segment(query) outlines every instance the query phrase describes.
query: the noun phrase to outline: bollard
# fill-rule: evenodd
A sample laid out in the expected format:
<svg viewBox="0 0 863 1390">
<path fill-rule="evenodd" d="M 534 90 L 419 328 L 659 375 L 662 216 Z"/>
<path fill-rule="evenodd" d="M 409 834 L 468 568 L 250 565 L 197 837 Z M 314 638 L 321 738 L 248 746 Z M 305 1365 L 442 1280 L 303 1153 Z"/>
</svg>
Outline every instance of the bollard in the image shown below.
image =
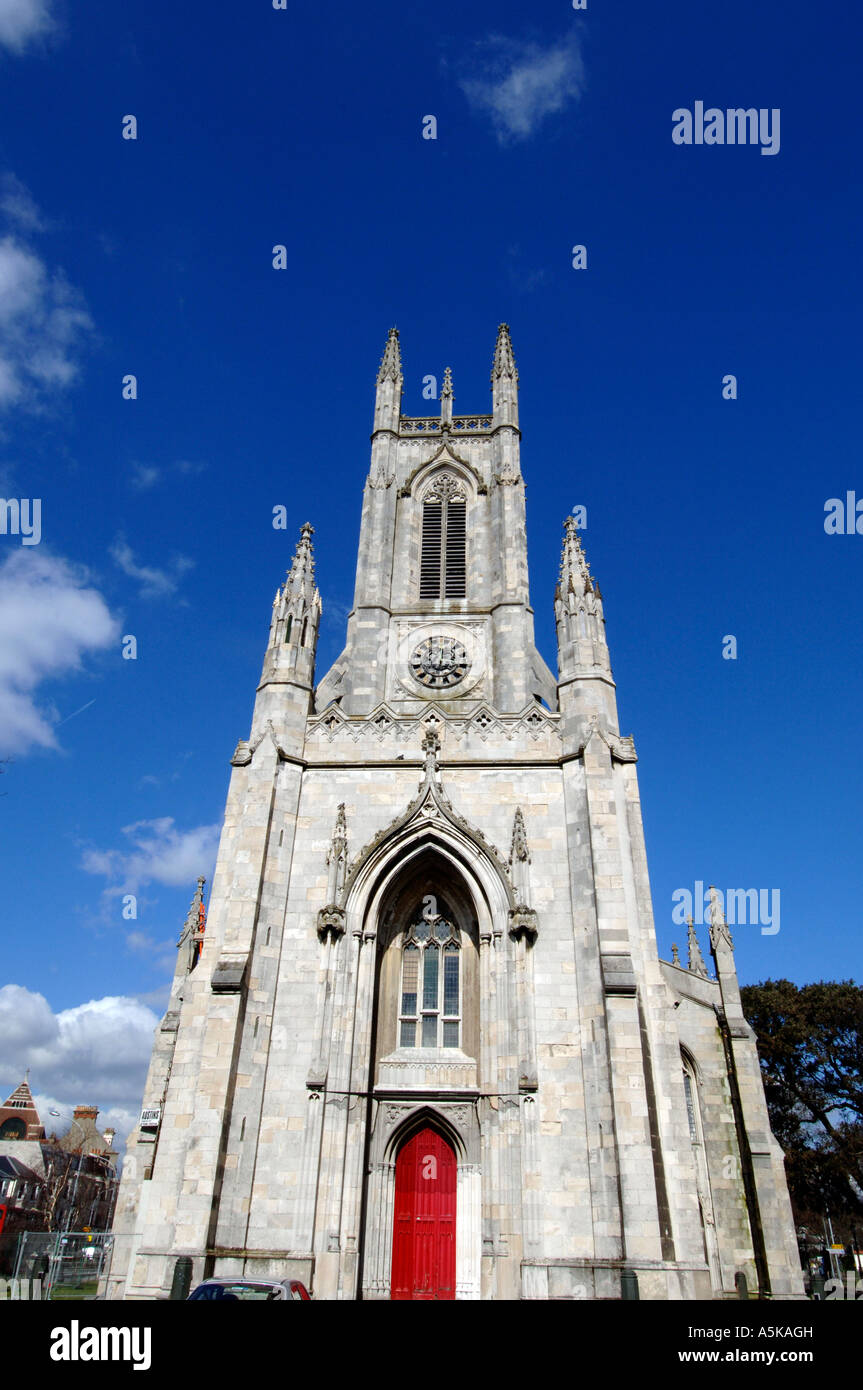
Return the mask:
<svg viewBox="0 0 863 1390">
<path fill-rule="evenodd" d="M 640 1297 L 639 1292 L 637 1273 L 631 1270 L 623 1270 L 621 1277 L 621 1296 L 623 1301 L 638 1301 Z"/>
<path fill-rule="evenodd" d="M 171 1290 L 169 1297 L 171 1301 L 181 1301 L 187 1299 L 191 1288 L 192 1272 L 192 1259 L 188 1257 L 179 1257 L 175 1263 L 173 1274 Z"/>
<path fill-rule="evenodd" d="M 748 1300 L 749 1296 L 746 1275 L 741 1271 L 737 1271 L 735 1275 L 735 1285 L 738 1299 Z"/>
</svg>

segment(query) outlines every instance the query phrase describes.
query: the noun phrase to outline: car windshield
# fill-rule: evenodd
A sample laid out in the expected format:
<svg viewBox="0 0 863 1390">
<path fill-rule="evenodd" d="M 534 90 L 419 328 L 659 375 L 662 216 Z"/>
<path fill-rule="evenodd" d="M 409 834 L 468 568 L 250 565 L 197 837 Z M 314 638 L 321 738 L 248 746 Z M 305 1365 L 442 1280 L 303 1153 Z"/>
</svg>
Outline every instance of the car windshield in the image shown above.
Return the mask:
<svg viewBox="0 0 863 1390">
<path fill-rule="evenodd" d="M 271 1285 L 237 1281 L 227 1284 L 213 1285 L 201 1285 L 192 1295 L 192 1299 L 221 1300 L 242 1300 L 263 1301 L 279 1299 L 282 1292 L 279 1288 Z"/>
</svg>

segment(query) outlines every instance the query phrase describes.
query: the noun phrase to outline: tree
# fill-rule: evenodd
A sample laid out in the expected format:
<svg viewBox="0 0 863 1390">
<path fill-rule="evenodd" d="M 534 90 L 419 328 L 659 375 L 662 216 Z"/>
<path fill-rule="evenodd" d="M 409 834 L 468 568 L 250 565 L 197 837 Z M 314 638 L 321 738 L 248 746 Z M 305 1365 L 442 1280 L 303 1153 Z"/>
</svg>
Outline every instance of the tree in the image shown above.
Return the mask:
<svg viewBox="0 0 863 1390">
<path fill-rule="evenodd" d="M 847 1218 L 843 1225 L 863 1217 L 863 989 L 852 981 L 811 984 L 800 988 L 788 980 L 768 981 L 741 989 L 744 1013 L 756 1033 L 771 1127 L 786 1154 L 789 1186 L 798 1221 L 828 1208 L 834 1216 Z"/>
</svg>

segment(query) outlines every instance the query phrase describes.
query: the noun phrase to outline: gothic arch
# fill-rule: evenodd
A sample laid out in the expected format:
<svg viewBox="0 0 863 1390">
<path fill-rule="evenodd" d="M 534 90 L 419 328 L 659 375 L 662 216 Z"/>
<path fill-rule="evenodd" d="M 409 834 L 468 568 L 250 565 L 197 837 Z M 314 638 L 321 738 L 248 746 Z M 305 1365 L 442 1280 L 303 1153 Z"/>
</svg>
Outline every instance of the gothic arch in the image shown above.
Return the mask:
<svg viewBox="0 0 863 1390">
<path fill-rule="evenodd" d="M 362 1285 L 364 1298 L 386 1299 L 390 1298 L 396 1162 L 401 1149 L 421 1128 L 430 1127 L 445 1139 L 455 1152 L 457 1172 L 456 1225 L 456 1298 L 463 1301 L 480 1299 L 482 1189 L 480 1159 L 481 1140 L 476 1106 L 465 1100 L 380 1102 L 371 1141 L 366 1186 Z"/>
<path fill-rule="evenodd" d="M 704 1250 L 713 1289 L 718 1292 L 722 1287 L 722 1273 L 711 1181 L 706 1149 L 704 1119 L 699 1092 L 702 1084 L 702 1076 L 692 1053 L 688 1047 L 681 1045 L 680 1050 L 687 1124 L 695 1173 L 696 1187 Z"/>
<path fill-rule="evenodd" d="M 465 484 L 468 494 L 468 500 L 474 500 L 478 496 L 485 495 L 487 490 L 479 473 L 468 460 L 454 453 L 444 445 L 436 453 L 432 458 L 418 465 L 413 469 L 400 493 L 401 497 L 413 497 L 417 500 L 434 473 L 449 471 Z"/>
<path fill-rule="evenodd" d="M 690 1070 L 698 1086 L 702 1086 L 703 1077 L 702 1069 L 690 1047 L 682 1042 L 680 1046 L 681 1059 L 684 1066 Z"/>
<path fill-rule="evenodd" d="M 420 1102 L 415 1108 L 406 1113 L 404 1118 L 397 1121 L 394 1129 L 385 1138 L 382 1158 L 388 1162 L 394 1161 L 403 1145 L 417 1132 L 426 1127 L 436 1130 L 451 1146 L 459 1163 L 468 1161 L 469 1140 L 461 1131 L 457 1124 L 440 1109 L 428 1103 Z"/>
<path fill-rule="evenodd" d="M 345 885 L 344 905 L 349 929 L 375 934 L 381 901 L 388 887 L 407 864 L 432 844 L 468 884 L 477 917 L 480 937 L 502 930 L 510 909 L 516 906 L 512 885 L 506 868 L 498 852 L 479 831 L 456 814 L 437 789 L 432 790 L 427 773 L 426 783 L 404 814 L 382 832 L 358 854 L 349 868 Z"/>
<path fill-rule="evenodd" d="M 379 1081 L 387 1064 L 404 1066 L 408 1056 L 416 1059 L 414 1066 L 422 1066 L 430 1046 L 438 1058 L 436 1066 L 461 1067 L 468 1058 L 478 1065 L 481 1035 L 479 914 L 464 875 L 434 844 L 426 843 L 390 881 L 376 909 L 377 945 L 374 987 L 376 1004 L 373 1044 L 374 1078 Z M 414 955 L 415 993 L 410 999 L 417 1023 L 404 1014 L 403 976 L 408 949 Z M 455 999 L 444 1013 L 444 963 L 449 952 L 455 954 Z M 435 956 L 432 997 L 421 1001 L 415 989 L 422 991 L 429 951 Z M 442 934 L 436 926 L 424 925 L 424 901 L 430 896 L 437 899 L 432 909 L 447 925 Z M 425 1040 L 426 1024 L 436 1041 Z"/>
</svg>

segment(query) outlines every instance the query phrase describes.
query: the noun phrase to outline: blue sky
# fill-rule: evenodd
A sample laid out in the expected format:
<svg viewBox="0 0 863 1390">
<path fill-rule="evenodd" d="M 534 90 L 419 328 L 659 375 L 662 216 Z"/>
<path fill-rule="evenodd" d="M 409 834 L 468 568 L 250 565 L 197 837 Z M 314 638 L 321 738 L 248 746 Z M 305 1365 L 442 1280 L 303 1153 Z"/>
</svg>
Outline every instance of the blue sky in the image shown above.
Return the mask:
<svg viewBox="0 0 863 1390">
<path fill-rule="evenodd" d="M 860 21 L 852 7 L 735 0 L 710 13 L 697 6 L 546 2 L 538 16 L 513 3 L 272 7 L 270 0 L 188 6 L 0 0 L 0 496 L 43 499 L 40 545 L 0 534 L 0 753 L 13 759 L 0 779 L 3 948 L 0 1084 L 12 1088 L 26 1065 L 45 1107 L 90 1099 L 126 1129 L 138 1103 L 153 1024 L 197 872 L 210 872 L 234 744 L 247 734 L 273 598 L 304 520 L 312 520 L 324 611 L 318 672 L 340 651 L 349 608 L 377 364 L 391 323 L 402 332 L 406 413 L 427 414 L 421 379 L 452 366 L 458 414 L 487 409 L 495 327 L 510 322 L 519 367 L 532 591 L 540 649 L 555 668 L 552 599 L 565 513 L 587 506 L 586 551 L 602 587 L 623 731 L 635 735 L 660 952 L 684 935 L 671 921 L 673 891 L 696 882 L 781 891 L 781 931 L 736 933 L 740 977 L 845 978 L 859 974 L 861 536 L 824 534 L 824 501 L 863 488 L 859 441 L 860 205 L 856 128 Z M 781 110 L 781 149 L 673 144 L 672 111 L 695 104 Z M 138 920 L 121 919 L 122 892 L 137 892 Z M 121 659 L 122 635 L 137 636 L 138 660 Z M 121 399 L 124 374 L 138 377 L 138 400 Z M 288 270 L 272 269 L 273 245 L 287 246 Z M 271 527 L 276 504 L 288 507 L 288 532 Z M 721 399 L 725 374 L 738 377 L 738 399 Z M 738 660 L 722 660 L 724 635 L 737 636 Z M 571 268 L 573 245 L 587 246 L 587 270 Z M 125 115 L 137 116 L 138 140 L 121 138 Z M 427 114 L 437 117 L 437 140 L 421 138 Z"/>
</svg>

